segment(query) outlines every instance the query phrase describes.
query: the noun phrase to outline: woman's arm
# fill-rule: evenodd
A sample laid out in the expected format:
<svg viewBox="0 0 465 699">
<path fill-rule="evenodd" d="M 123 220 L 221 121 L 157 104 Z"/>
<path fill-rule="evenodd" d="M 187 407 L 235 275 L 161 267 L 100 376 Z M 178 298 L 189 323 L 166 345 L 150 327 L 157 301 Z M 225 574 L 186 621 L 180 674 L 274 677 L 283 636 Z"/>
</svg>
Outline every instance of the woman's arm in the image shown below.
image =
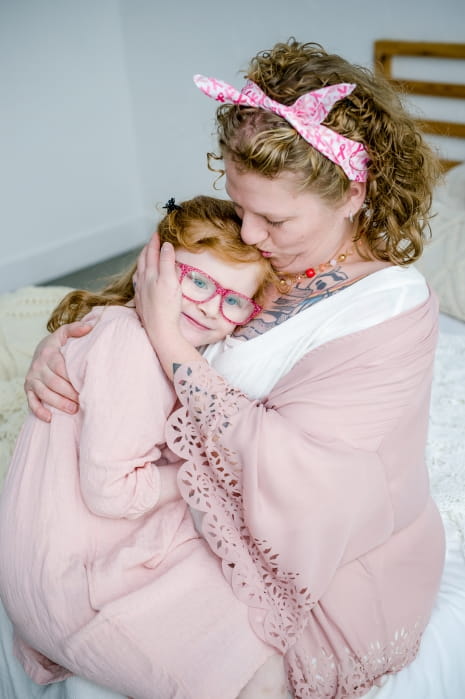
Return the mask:
<svg viewBox="0 0 465 699">
<path fill-rule="evenodd" d="M 79 398 L 78 394 L 70 382 L 68 377 L 64 360 L 60 350 L 69 338 L 85 336 L 93 327 L 78 321 L 61 327 L 53 333 L 42 340 L 36 348 L 31 364 L 25 379 L 24 387 L 29 407 L 38 418 L 46 422 L 50 422 L 51 414 L 45 403 L 59 410 L 70 413 L 74 413 L 78 410 Z"/>
</svg>

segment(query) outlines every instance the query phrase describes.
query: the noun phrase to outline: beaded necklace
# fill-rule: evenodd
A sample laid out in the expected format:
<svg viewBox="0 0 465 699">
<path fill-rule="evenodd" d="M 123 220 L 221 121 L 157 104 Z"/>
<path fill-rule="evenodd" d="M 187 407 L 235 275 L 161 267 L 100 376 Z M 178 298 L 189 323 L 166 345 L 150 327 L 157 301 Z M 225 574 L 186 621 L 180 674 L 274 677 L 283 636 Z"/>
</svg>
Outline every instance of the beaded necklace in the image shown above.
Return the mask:
<svg viewBox="0 0 465 699">
<path fill-rule="evenodd" d="M 292 287 L 305 278 L 310 279 L 319 274 L 323 273 L 332 268 L 345 263 L 348 257 L 353 254 L 354 248 L 350 248 L 324 263 L 319 264 L 316 268 L 312 267 L 307 268 L 304 272 L 293 275 L 286 275 L 280 278 L 277 285 L 279 290 L 283 293 L 287 293 Z"/>
</svg>

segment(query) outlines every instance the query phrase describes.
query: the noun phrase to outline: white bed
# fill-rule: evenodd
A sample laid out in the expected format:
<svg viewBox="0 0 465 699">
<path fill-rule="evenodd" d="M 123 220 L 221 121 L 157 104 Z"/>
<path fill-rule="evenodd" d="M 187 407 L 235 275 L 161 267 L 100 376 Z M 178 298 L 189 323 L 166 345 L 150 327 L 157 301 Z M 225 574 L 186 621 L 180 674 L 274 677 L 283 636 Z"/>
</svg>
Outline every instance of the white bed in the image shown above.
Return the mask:
<svg viewBox="0 0 465 699">
<path fill-rule="evenodd" d="M 465 695 L 465 162 L 448 169 L 443 183 L 436 191 L 433 207 L 437 214 L 432 224 L 433 238 L 418 266 L 438 294 L 441 307 L 440 330 L 433 385 L 427 455 L 433 493 L 443 516 L 447 534 L 447 557 L 440 593 L 417 659 L 400 673 L 389 678 L 382 687 L 373 689 L 369 694 L 370 699 L 464 699 Z M 16 436 L 26 412 L 26 406 L 22 387 L 23 379 L 35 345 L 45 332 L 45 324 L 50 311 L 67 290 L 62 287 L 27 287 L 0 296 L 0 486 Z M 44 688 L 32 686 L 22 674 L 19 666 L 7 662 L 2 642 L 8 644 L 8 620 L 0 617 L 0 698 L 8 699 L 119 699 L 119 695 L 76 678 Z M 17 676 L 17 690 L 11 696 L 9 674 Z M 384 52 L 388 42 L 382 42 Z"/>
</svg>

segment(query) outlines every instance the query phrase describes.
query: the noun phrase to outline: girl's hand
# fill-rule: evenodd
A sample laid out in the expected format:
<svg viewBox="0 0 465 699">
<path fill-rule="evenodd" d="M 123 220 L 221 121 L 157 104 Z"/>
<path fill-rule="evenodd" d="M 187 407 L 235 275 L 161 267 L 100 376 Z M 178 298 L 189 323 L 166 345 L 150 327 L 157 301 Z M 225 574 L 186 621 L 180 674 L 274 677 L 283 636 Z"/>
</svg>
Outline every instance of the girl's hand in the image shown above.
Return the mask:
<svg viewBox="0 0 465 699">
<path fill-rule="evenodd" d="M 36 348 L 30 367 L 25 380 L 24 387 L 29 407 L 36 417 L 46 422 L 50 422 L 52 413 L 43 405 L 46 403 L 62 411 L 74 413 L 78 410 L 79 396 L 69 381 L 64 360 L 60 350 L 68 338 L 85 336 L 93 327 L 77 321 L 60 327 L 53 333 L 42 340 Z"/>
</svg>

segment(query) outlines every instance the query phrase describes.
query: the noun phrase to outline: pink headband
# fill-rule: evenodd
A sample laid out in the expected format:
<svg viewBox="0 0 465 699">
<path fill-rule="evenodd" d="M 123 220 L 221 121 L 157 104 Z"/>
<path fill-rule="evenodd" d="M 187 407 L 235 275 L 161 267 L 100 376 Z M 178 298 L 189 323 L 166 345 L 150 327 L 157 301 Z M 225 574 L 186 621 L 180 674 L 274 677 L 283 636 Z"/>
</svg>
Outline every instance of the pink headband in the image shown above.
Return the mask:
<svg viewBox="0 0 465 699">
<path fill-rule="evenodd" d="M 303 94 L 291 107 L 281 104 L 268 97 L 254 82 L 248 81 L 240 92 L 230 85 L 222 81 L 200 75 L 194 75 L 194 82 L 206 95 L 220 102 L 261 108 L 279 115 L 289 122 L 300 135 L 317 150 L 330 160 L 340 166 L 350 180 L 364 182 L 367 178 L 368 155 L 362 144 L 347 138 L 321 124 L 336 102 L 352 92 L 356 86 L 349 83 L 331 85 Z"/>
</svg>

